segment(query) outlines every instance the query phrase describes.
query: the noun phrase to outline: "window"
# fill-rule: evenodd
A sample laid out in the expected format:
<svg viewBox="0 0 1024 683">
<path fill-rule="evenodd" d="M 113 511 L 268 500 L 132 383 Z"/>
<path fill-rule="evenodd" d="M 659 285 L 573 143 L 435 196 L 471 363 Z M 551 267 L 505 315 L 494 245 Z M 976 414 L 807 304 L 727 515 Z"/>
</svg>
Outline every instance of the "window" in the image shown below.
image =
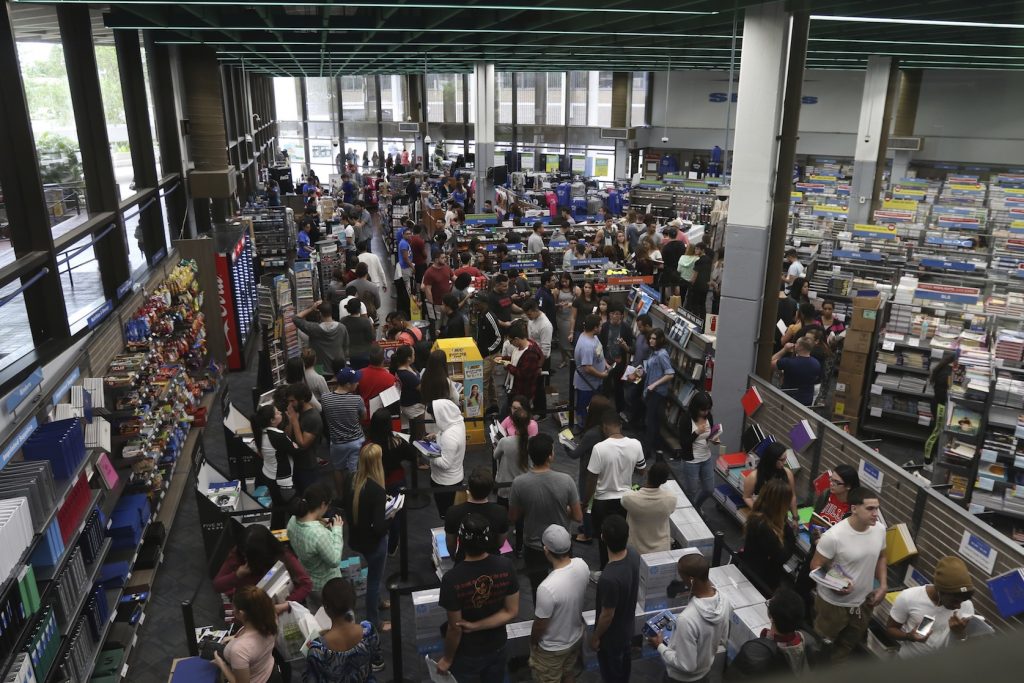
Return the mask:
<svg viewBox="0 0 1024 683">
<path fill-rule="evenodd" d="M 427 103 L 428 107 L 427 118 L 428 122 L 437 122 L 450 123 L 463 122 L 464 118 L 463 111 L 465 94 L 463 90 L 463 80 L 461 74 L 428 74 L 426 76 Z"/>
<path fill-rule="evenodd" d="M 590 72 L 580 71 L 569 72 L 569 126 L 587 126 L 588 83 Z"/>
<path fill-rule="evenodd" d="M 343 76 L 341 80 L 341 98 L 343 109 L 343 120 L 356 121 L 377 121 L 377 113 L 376 88 L 373 76 Z"/>
<path fill-rule="evenodd" d="M 383 121 L 405 121 L 406 112 L 405 77 L 398 75 L 379 76 L 381 83 L 381 117 Z M 418 114 L 412 118 L 418 118 Z"/>
<path fill-rule="evenodd" d="M 62 46 L 58 44 L 32 42 L 18 40 L 18 52 L 48 210 L 54 238 L 87 220 L 86 192 L 81 157 Z"/>
<path fill-rule="evenodd" d="M 16 260 L 10 234 L 10 227 L 7 215 L 6 204 L 2 187 L 0 187 L 0 268 Z M 2 321 L 2 309 L 0 309 L 0 321 Z"/>
<path fill-rule="evenodd" d="M 24 294 L 20 293 L 8 301 L 0 309 L 0 327 L 5 331 L 0 337 L 0 369 L 24 356 L 34 348 L 34 342 L 28 317 Z M 23 285 L 20 279 L 16 279 L 0 289 L 0 300 L 12 295 Z"/>
<path fill-rule="evenodd" d="M 603 72 L 591 71 L 587 91 L 587 124 L 591 127 L 609 127 L 611 123 L 612 84 L 613 76 L 612 72 Z"/>
<path fill-rule="evenodd" d="M 495 124 L 512 124 L 512 87 L 514 74 L 510 72 L 495 72 L 495 85 L 496 110 Z"/>
<path fill-rule="evenodd" d="M 334 91 L 335 78 L 309 77 L 305 78 L 308 121 L 331 121 L 336 120 L 336 97 Z"/>
<path fill-rule="evenodd" d="M 85 236 L 78 242 L 57 254 L 57 264 L 64 296 L 68 319 L 73 333 L 85 326 L 87 316 L 106 301 L 99 266 L 92 243 L 94 238 L 91 234 Z M 98 234 L 103 235 L 102 239 L 120 239 L 121 235 L 115 229 L 103 228 Z"/>
<path fill-rule="evenodd" d="M 537 74 L 518 72 L 515 76 L 517 92 L 517 125 L 527 125 L 544 122 L 536 120 L 537 92 Z"/>
<path fill-rule="evenodd" d="M 299 91 L 297 79 L 289 77 L 275 77 L 273 80 L 276 111 L 278 121 L 301 121 L 301 108 L 299 100 Z"/>
<path fill-rule="evenodd" d="M 156 125 L 153 91 L 149 75 L 147 60 L 147 51 L 144 47 L 141 52 L 146 95 L 148 116 L 151 128 L 156 166 L 157 178 L 162 178 L 164 174 L 161 156 L 160 143 L 158 136 L 158 129 Z"/>
<path fill-rule="evenodd" d="M 139 207 L 134 207 L 126 211 L 125 226 L 125 232 L 129 255 L 129 271 L 134 274 L 137 270 L 146 266 L 145 251 L 143 247 L 143 237 L 140 227 L 140 219 L 142 215 L 138 210 Z M 145 208 L 147 213 L 156 209 L 156 202 Z M 145 206 L 144 204 L 138 206 Z"/>
<path fill-rule="evenodd" d="M 546 76 L 546 94 L 545 119 L 543 123 L 550 125 L 565 125 L 565 120 L 566 76 L 565 72 L 548 72 Z"/>
<path fill-rule="evenodd" d="M 630 96 L 630 113 L 628 123 L 629 126 L 642 126 L 646 124 L 646 109 L 647 95 L 649 84 L 649 72 L 633 72 Z"/>
</svg>

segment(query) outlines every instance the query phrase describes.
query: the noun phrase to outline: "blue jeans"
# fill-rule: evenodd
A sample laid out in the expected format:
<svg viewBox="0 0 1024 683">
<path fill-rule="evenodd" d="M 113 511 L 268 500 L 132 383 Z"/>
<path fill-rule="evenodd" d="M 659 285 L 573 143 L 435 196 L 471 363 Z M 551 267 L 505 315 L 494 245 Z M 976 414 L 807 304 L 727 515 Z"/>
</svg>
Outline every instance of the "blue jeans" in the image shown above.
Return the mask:
<svg viewBox="0 0 1024 683">
<path fill-rule="evenodd" d="M 329 456 L 332 468 L 337 471 L 345 470 L 351 473 L 355 473 L 358 465 L 359 452 L 363 444 L 363 439 L 345 442 L 331 443 L 330 445 Z"/>
<path fill-rule="evenodd" d="M 587 412 L 593 396 L 596 393 L 593 391 L 576 388 L 575 423 L 581 430 L 586 422 Z"/>
<path fill-rule="evenodd" d="M 388 536 L 381 538 L 374 550 L 363 555 L 368 565 L 366 599 L 366 619 L 375 626 L 379 628 L 379 607 L 381 583 L 387 557 Z"/>
<path fill-rule="evenodd" d="M 703 502 L 712 496 L 714 491 L 714 479 L 715 459 L 712 457 L 703 462 L 683 462 L 684 490 L 694 507 L 699 510 Z"/>
<path fill-rule="evenodd" d="M 457 653 L 451 666 L 450 673 L 460 683 L 495 683 L 499 681 L 507 681 L 507 655 L 506 648 L 503 644 L 497 651 L 475 655 Z"/>
<path fill-rule="evenodd" d="M 602 641 L 597 656 L 601 678 L 604 683 L 629 683 L 631 670 L 631 649 L 630 644 L 607 643 Z"/>
</svg>

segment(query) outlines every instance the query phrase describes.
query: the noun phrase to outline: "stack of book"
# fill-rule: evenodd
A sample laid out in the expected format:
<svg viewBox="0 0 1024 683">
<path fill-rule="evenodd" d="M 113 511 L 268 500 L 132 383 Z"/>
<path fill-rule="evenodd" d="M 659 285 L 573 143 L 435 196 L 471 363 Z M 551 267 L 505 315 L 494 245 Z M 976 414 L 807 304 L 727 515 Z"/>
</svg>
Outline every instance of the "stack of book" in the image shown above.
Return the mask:
<svg viewBox="0 0 1024 683">
<path fill-rule="evenodd" d="M 34 533 L 33 523 L 28 498 L 21 496 L 0 501 L 0 545 L 4 550 L 0 555 L 0 583 L 9 578 L 17 567 L 22 555 L 32 540 Z"/>
<path fill-rule="evenodd" d="M 15 461 L 8 463 L 0 473 L 0 499 L 8 499 L 22 497 L 27 499 L 35 533 L 42 531 L 43 522 L 47 517 L 56 497 L 54 481 L 49 461 L 25 462 Z"/>
<path fill-rule="evenodd" d="M 997 373 L 994 389 L 993 400 L 996 404 L 1024 410 L 1024 379 L 1019 379 L 1011 375 Z"/>
<path fill-rule="evenodd" d="M 996 337 L 995 348 L 995 357 L 1006 361 L 1019 362 L 1024 358 L 1024 333 L 1014 330 L 999 330 Z"/>
<path fill-rule="evenodd" d="M 32 434 L 22 448 L 23 458 L 28 461 L 48 460 L 50 463 L 55 479 L 68 479 L 75 473 L 86 454 L 84 432 L 81 419 L 74 419 L 61 420 L 40 425 Z"/>
<path fill-rule="evenodd" d="M 454 562 L 448 550 L 445 535 L 445 529 L 443 527 L 431 529 L 432 545 L 432 554 L 438 578 L 442 578 L 444 574 L 454 566 Z"/>
</svg>

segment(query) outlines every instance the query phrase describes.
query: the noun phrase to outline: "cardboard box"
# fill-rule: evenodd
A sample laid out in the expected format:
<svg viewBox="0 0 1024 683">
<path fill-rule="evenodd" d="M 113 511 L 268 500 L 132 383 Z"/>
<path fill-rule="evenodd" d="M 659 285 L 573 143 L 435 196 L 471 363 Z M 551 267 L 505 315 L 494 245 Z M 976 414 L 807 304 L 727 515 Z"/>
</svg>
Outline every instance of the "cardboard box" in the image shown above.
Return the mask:
<svg viewBox="0 0 1024 683">
<path fill-rule="evenodd" d="M 840 372 L 866 374 L 868 369 L 868 354 L 844 349 L 840 366 Z"/>
<path fill-rule="evenodd" d="M 847 325 L 853 330 L 864 330 L 871 331 L 876 328 L 880 312 L 881 304 L 881 300 L 877 298 L 856 297 L 854 300 L 853 310 Z"/>
<path fill-rule="evenodd" d="M 767 605 L 762 603 L 736 609 L 731 614 L 727 646 L 727 655 L 730 660 L 734 658 L 740 649 L 746 642 L 758 638 L 763 630 L 770 627 L 770 620 L 767 610 Z"/>
<path fill-rule="evenodd" d="M 689 595 L 680 595 L 673 599 L 669 599 L 667 595 L 667 588 L 672 581 L 678 578 L 677 564 L 679 559 L 686 554 L 702 554 L 698 548 L 684 548 L 682 549 L 651 553 L 641 555 L 640 578 L 638 596 L 638 604 L 644 612 L 657 612 L 661 610 L 684 605 Z"/>
<path fill-rule="evenodd" d="M 669 519 L 671 537 L 683 548 L 695 548 L 711 561 L 714 550 L 714 535 L 701 516 L 693 507 L 688 508 L 677 508 Z"/>
<path fill-rule="evenodd" d="M 844 354 L 848 352 L 852 352 L 860 354 L 869 354 L 873 345 L 873 331 L 858 329 L 853 329 L 848 331 L 844 344 Z"/>
</svg>

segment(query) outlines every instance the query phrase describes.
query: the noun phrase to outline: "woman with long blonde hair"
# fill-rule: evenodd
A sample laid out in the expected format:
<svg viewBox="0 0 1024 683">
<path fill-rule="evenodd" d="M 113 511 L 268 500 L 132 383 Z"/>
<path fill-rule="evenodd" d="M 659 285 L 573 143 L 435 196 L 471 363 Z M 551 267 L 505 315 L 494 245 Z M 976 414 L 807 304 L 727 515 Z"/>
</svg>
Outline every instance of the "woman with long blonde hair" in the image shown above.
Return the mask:
<svg viewBox="0 0 1024 683">
<path fill-rule="evenodd" d="M 380 602 L 380 586 L 387 555 L 389 523 L 385 514 L 387 499 L 381 446 L 368 441 L 360 450 L 357 468 L 346 491 L 344 503 L 350 517 L 351 528 L 349 542 L 350 547 L 363 555 L 368 567 L 366 601 L 366 619 L 383 631 L 390 630 L 390 622 L 379 620 L 379 609 L 389 609 L 389 604 Z"/>
<path fill-rule="evenodd" d="M 773 592 L 778 588 L 785 574 L 784 565 L 795 550 L 795 536 L 787 517 L 794 492 L 786 478 L 775 478 L 766 482 L 755 501 L 745 525 L 745 536 L 743 557 L 750 570 L 764 582 L 765 586 Z"/>
</svg>

